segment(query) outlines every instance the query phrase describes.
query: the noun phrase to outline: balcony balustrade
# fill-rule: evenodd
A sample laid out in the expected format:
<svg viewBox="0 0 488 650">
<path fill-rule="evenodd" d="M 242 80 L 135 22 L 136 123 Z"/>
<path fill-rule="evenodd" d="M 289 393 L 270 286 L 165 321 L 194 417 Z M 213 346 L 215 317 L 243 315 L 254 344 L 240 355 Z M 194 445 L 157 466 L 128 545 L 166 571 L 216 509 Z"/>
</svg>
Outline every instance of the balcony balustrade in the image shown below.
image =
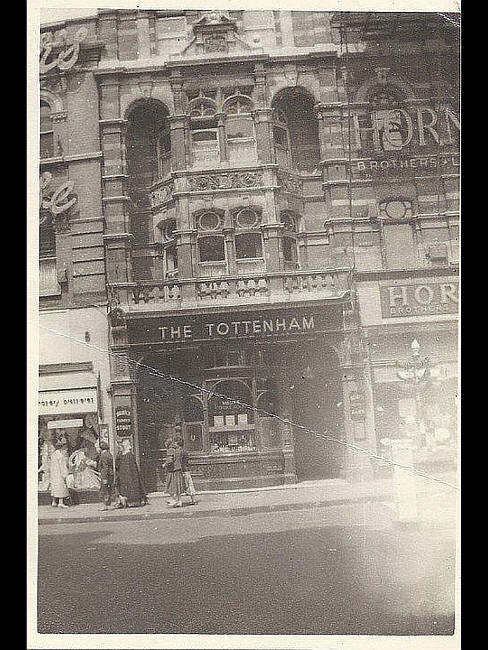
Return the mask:
<svg viewBox="0 0 488 650">
<path fill-rule="evenodd" d="M 148 280 L 138 283 L 115 283 L 110 285 L 111 294 L 121 306 L 135 311 L 156 309 L 171 310 L 180 309 L 183 305 L 188 308 L 199 307 L 210 304 L 233 305 L 246 304 L 250 302 L 265 302 L 330 298 L 340 297 L 352 287 L 352 271 L 348 269 L 329 269 L 322 271 L 303 271 L 267 273 L 211 278 L 200 278 L 165 280 Z"/>
</svg>

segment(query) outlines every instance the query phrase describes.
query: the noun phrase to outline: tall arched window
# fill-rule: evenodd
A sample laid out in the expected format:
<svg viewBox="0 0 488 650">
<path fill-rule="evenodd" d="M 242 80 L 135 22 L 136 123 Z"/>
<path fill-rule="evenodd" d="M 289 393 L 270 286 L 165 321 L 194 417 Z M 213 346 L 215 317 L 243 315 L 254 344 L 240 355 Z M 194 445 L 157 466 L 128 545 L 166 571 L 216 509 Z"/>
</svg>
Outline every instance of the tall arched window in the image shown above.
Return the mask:
<svg viewBox="0 0 488 650">
<path fill-rule="evenodd" d="M 251 163 L 256 161 L 256 143 L 253 116 L 252 117 L 253 106 L 251 98 L 238 93 L 226 99 L 223 105 L 223 109 L 226 115 L 225 126 L 228 158 L 231 163 Z"/>
<path fill-rule="evenodd" d="M 138 192 L 147 192 L 147 188 L 159 179 L 168 174 L 171 169 L 171 146 L 169 134 L 168 111 L 163 104 L 155 100 L 146 100 L 141 103 L 137 103 L 130 112 L 128 117 L 127 140 L 127 156 L 128 172 L 130 179 L 130 187 L 136 201 Z"/>
<path fill-rule="evenodd" d="M 274 99 L 272 105 L 275 110 L 275 122 L 273 130 L 277 161 L 279 165 L 292 167 L 298 171 L 309 173 L 315 172 L 319 168 L 320 154 L 318 121 L 314 111 L 314 99 L 310 93 L 304 89 L 297 87 L 282 89 Z"/>
<path fill-rule="evenodd" d="M 50 105 L 45 101 L 41 100 L 40 105 L 40 159 L 50 158 L 55 156 L 54 136 L 54 132 L 51 114 L 52 113 Z"/>
<path fill-rule="evenodd" d="M 220 151 L 219 134 L 216 117 L 217 109 L 217 105 L 215 100 L 216 92 L 212 91 L 205 92 L 201 90 L 189 95 L 189 107 L 193 162 L 200 166 L 211 166 L 220 162 Z"/>
</svg>

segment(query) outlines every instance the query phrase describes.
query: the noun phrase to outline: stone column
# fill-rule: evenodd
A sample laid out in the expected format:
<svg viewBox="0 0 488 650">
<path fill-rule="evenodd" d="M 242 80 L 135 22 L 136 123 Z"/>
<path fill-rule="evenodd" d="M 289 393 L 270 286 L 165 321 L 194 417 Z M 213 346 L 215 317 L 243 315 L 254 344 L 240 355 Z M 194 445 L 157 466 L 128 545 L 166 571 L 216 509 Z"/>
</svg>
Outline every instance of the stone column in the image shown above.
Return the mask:
<svg viewBox="0 0 488 650">
<path fill-rule="evenodd" d="M 272 129 L 272 121 L 273 109 L 269 108 L 257 108 L 254 112 L 254 116 L 257 150 L 258 162 L 264 164 L 272 164 L 276 163 L 274 144 Z"/>
<path fill-rule="evenodd" d="M 171 145 L 171 158 L 173 171 L 186 169 L 190 162 L 189 138 L 190 128 L 190 121 L 188 115 L 180 115 L 169 116 Z"/>
<path fill-rule="evenodd" d="M 220 155 L 220 161 L 224 162 L 228 160 L 227 142 L 226 138 L 225 123 L 225 113 L 217 113 L 216 116 L 217 122 L 219 143 Z"/>
</svg>

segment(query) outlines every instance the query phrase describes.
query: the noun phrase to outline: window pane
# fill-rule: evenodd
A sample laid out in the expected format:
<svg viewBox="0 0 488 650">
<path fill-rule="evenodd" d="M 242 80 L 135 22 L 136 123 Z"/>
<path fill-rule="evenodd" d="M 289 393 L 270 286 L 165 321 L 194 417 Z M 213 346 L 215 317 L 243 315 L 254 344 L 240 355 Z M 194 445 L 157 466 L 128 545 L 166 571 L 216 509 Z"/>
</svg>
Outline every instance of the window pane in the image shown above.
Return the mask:
<svg viewBox="0 0 488 650">
<path fill-rule="evenodd" d="M 227 139 L 243 138 L 253 138 L 254 136 L 253 122 L 252 119 L 240 118 L 227 119 L 226 125 Z"/>
<path fill-rule="evenodd" d="M 250 233 L 248 234 L 236 235 L 235 241 L 236 249 L 236 259 L 255 258 L 262 257 L 262 248 L 261 235 L 257 233 Z"/>
<path fill-rule="evenodd" d="M 200 256 L 200 262 L 225 261 L 224 241 L 223 237 L 219 237 L 205 237 L 198 240 Z"/>
<path fill-rule="evenodd" d="M 294 239 L 290 237 L 282 237 L 283 247 L 283 251 L 284 261 L 290 262 L 294 262 L 297 258 L 296 249 L 296 243 Z"/>
<path fill-rule="evenodd" d="M 197 131 L 192 133 L 193 142 L 212 141 L 217 141 L 217 135 L 216 131 L 207 130 L 205 131 Z"/>
</svg>

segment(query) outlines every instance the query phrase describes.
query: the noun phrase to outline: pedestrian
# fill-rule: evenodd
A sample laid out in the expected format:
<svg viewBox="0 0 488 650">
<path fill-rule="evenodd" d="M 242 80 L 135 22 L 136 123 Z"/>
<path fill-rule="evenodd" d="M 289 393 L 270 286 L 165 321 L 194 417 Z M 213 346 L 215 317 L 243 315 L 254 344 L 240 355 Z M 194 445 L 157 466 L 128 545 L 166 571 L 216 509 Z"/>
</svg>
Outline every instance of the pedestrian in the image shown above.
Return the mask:
<svg viewBox="0 0 488 650">
<path fill-rule="evenodd" d="M 170 473 L 169 464 L 170 466 L 169 457 L 169 449 L 173 447 L 174 437 L 171 436 L 166 439 L 164 443 L 164 446 L 166 450 L 166 454 L 165 461 L 163 464 L 163 469 L 166 469 L 166 482 L 165 491 L 169 496 L 169 489 Z"/>
<path fill-rule="evenodd" d="M 54 450 L 51 455 L 50 468 L 50 477 L 52 501 L 52 507 L 69 508 L 64 502 L 65 498 L 69 497 L 69 492 L 67 484 L 68 470 L 68 462 L 67 445 L 64 439 L 59 439 L 54 446 Z"/>
<path fill-rule="evenodd" d="M 182 507 L 182 494 L 185 488 L 184 480 L 182 470 L 182 444 L 180 445 L 181 438 L 180 437 L 174 439 L 171 445 L 168 449 L 168 452 L 165 463 L 162 465 L 168 470 L 167 491 L 170 495 L 170 499 L 167 503 L 173 507 Z"/>
<path fill-rule="evenodd" d="M 113 457 L 109 449 L 109 445 L 105 442 L 100 442 L 100 453 L 98 461 L 98 469 L 100 476 L 101 483 L 100 488 L 100 493 L 104 506 L 101 510 L 108 510 L 111 504 L 114 482 L 114 468 Z"/>
<path fill-rule="evenodd" d="M 184 442 L 182 438 L 180 438 L 182 449 L 182 471 L 185 485 L 186 489 L 185 491 L 186 495 L 190 497 L 190 505 L 196 505 L 195 497 L 196 493 L 194 486 L 193 480 L 189 468 L 189 457 L 188 453 L 184 448 Z"/>
<path fill-rule="evenodd" d="M 138 466 L 132 450 L 132 445 L 129 438 L 123 438 L 121 445 L 121 452 L 116 456 L 115 467 L 115 483 L 119 498 L 118 508 L 124 508 L 134 506 L 142 506 L 147 504 L 148 502 Z"/>
</svg>

